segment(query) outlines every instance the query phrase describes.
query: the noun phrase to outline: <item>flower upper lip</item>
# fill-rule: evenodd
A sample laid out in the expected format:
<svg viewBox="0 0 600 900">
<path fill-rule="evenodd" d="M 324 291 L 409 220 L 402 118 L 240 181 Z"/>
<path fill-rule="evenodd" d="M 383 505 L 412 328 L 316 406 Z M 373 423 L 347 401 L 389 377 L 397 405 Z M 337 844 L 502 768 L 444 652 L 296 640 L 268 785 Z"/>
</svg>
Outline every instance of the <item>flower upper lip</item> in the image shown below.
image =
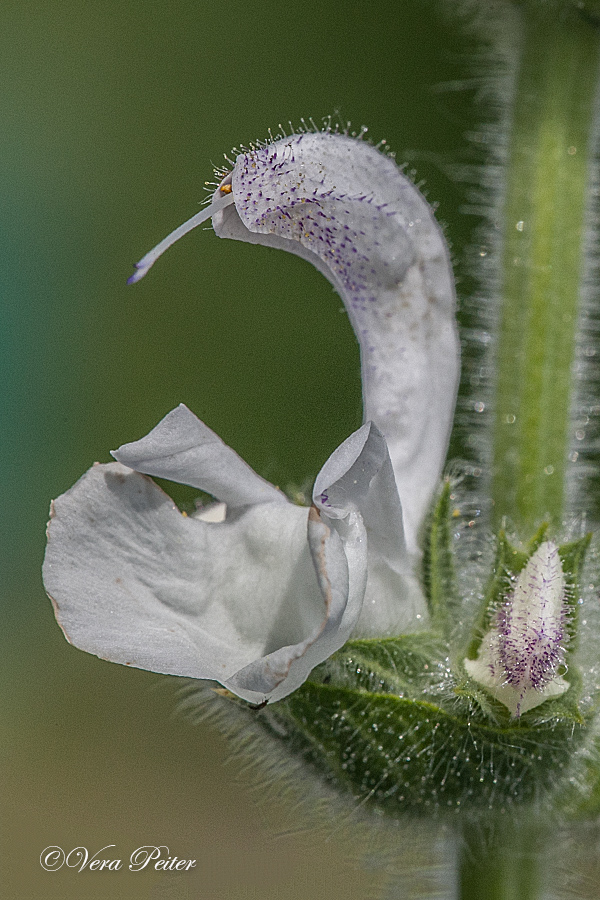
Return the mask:
<svg viewBox="0 0 600 900">
<path fill-rule="evenodd" d="M 310 133 L 295 135 L 237 157 L 232 177 L 234 202 L 215 211 L 212 224 L 217 235 L 279 248 L 303 257 L 318 268 L 341 295 L 360 345 L 364 419 L 376 423 L 387 442 L 402 503 L 406 541 L 412 553 L 418 551 L 418 529 L 425 515 L 445 460 L 459 377 L 459 345 L 455 319 L 455 288 L 446 242 L 427 202 L 390 157 L 384 156 L 367 143 L 342 135 Z"/>
<path fill-rule="evenodd" d="M 43 576 L 65 634 L 75 645 L 106 658 L 150 670 L 217 681 L 250 702 L 281 699 L 297 687 L 356 630 L 365 635 L 397 633 L 412 627 L 426 607 L 413 569 L 418 553 L 418 530 L 443 465 L 455 398 L 459 358 L 454 316 L 454 292 L 446 244 L 426 202 L 391 160 L 364 143 L 337 134 L 294 135 L 238 157 L 230 179 L 232 192 L 216 191 L 212 206 L 175 231 L 140 262 L 133 280 L 139 280 L 166 246 L 211 215 L 217 235 L 279 247 L 307 258 L 322 271 L 341 294 L 360 342 L 366 423 L 337 448 L 316 477 L 311 510 L 290 504 L 284 494 L 264 480 L 183 405 L 172 411 L 145 437 L 114 452 L 117 463 L 94 467 L 55 503 Z M 183 516 L 148 475 L 193 485 L 226 504 L 226 518 L 218 522 Z"/>
</svg>

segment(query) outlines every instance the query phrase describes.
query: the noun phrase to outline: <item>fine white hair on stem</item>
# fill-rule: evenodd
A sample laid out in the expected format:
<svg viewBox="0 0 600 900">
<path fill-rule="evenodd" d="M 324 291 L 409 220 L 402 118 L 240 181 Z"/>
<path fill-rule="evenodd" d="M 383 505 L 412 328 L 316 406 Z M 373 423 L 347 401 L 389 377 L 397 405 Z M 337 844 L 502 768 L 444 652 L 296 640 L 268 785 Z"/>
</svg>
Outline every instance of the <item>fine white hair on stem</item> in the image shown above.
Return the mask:
<svg viewBox="0 0 600 900">
<path fill-rule="evenodd" d="M 495 407 L 494 375 L 502 276 L 500 265 L 503 249 L 503 238 L 496 222 L 502 221 L 512 102 L 515 89 L 520 44 L 519 11 L 513 4 L 497 0 L 489 0 L 485 5 L 474 0 L 453 0 L 444 7 L 444 15 L 455 21 L 477 45 L 467 58 L 471 79 L 438 86 L 437 91 L 475 89 L 475 99 L 479 120 L 467 136 L 470 144 L 469 162 L 446 168 L 455 180 L 466 185 L 466 201 L 459 210 L 475 224 L 459 270 L 459 279 L 466 275 L 472 286 L 461 298 L 462 321 L 462 373 L 452 440 L 454 453 L 460 454 L 462 474 L 466 477 L 461 487 L 463 509 L 468 510 L 466 520 L 476 518 L 484 527 L 489 525 L 491 511 L 488 499 L 493 450 L 490 439 Z M 477 529 L 465 529 L 466 543 L 477 539 Z"/>
<path fill-rule="evenodd" d="M 135 266 L 136 272 L 128 279 L 127 284 L 136 283 L 142 279 L 160 256 L 171 246 L 183 236 L 212 217 L 216 213 L 233 203 L 234 199 L 232 193 L 225 193 L 217 198 L 207 207 L 197 213 L 173 231 L 144 256 Z"/>
<path fill-rule="evenodd" d="M 600 253 L 600 177 L 598 164 L 600 160 L 600 89 L 597 88 L 594 103 L 590 148 L 587 200 L 585 211 L 582 264 L 575 352 L 572 370 L 573 377 L 569 437 L 568 465 L 566 472 L 565 508 L 568 516 L 573 520 L 587 514 L 595 521 L 599 513 L 598 503 L 591 505 L 591 498 L 597 495 L 597 486 L 600 475 L 598 464 L 598 452 L 600 445 L 600 405 L 597 398 L 600 394 L 600 381 L 597 342 L 600 331 L 599 291 Z"/>
</svg>

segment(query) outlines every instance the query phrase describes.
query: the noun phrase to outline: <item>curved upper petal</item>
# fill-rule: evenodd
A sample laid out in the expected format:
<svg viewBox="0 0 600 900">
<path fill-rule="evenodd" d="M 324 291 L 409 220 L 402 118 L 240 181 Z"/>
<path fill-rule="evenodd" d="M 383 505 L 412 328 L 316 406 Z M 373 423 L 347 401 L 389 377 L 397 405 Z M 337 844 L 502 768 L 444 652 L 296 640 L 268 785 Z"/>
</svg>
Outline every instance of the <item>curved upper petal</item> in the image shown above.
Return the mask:
<svg viewBox="0 0 600 900">
<path fill-rule="evenodd" d="M 210 494 L 232 507 L 267 502 L 286 502 L 285 496 L 271 484 L 255 473 L 247 463 L 184 405 L 180 405 L 168 413 L 148 435 L 138 441 L 123 445 L 111 454 L 121 463 L 138 472 L 193 486 Z"/>
<path fill-rule="evenodd" d="M 417 548 L 417 534 L 445 460 L 459 377 L 459 344 L 455 321 L 455 295 L 450 258 L 444 237 L 426 200 L 392 160 L 368 144 L 340 134 L 310 133 L 290 136 L 238 156 L 229 180 L 233 188 L 234 204 L 213 213 L 213 226 L 217 235 L 285 249 L 310 261 L 328 278 L 341 295 L 360 344 L 365 420 L 372 420 L 385 436 L 403 506 L 405 536 L 410 550 Z"/>
</svg>

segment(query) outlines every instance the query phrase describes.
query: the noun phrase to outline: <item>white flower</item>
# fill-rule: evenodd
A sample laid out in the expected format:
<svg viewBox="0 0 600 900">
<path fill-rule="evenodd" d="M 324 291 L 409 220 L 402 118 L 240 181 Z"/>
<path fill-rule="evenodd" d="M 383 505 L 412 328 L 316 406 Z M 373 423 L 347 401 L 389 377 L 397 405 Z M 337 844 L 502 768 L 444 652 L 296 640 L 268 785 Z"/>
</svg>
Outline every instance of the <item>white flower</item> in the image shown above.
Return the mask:
<svg viewBox="0 0 600 900">
<path fill-rule="evenodd" d="M 558 673 L 565 660 L 566 628 L 566 583 L 557 546 L 552 542 L 544 542 L 531 557 L 517 578 L 514 589 L 497 612 L 492 626 L 482 640 L 477 659 L 463 661 L 468 674 L 486 688 L 517 717 L 552 697 L 561 696 L 569 687 L 569 683 Z"/>
<path fill-rule="evenodd" d="M 341 647 L 351 634 L 394 634 L 411 628 L 426 609 L 413 566 L 418 558 L 418 532 L 444 462 L 457 388 L 459 357 L 452 273 L 445 241 L 424 198 L 391 159 L 360 140 L 328 132 L 293 135 L 242 154 L 216 191 L 210 206 L 168 237 L 138 264 L 137 282 L 168 245 L 211 216 L 216 235 L 287 249 L 309 260 L 329 279 L 343 299 L 360 344 L 365 424 L 331 455 L 316 479 L 311 510 L 297 506 L 260 477 L 183 405 L 172 411 L 146 437 L 113 453 L 118 462 L 94 467 L 53 505 L 43 577 L 65 635 L 78 647 L 108 659 L 154 671 L 216 681 L 244 699 L 258 703 L 282 698 L 299 686 L 315 666 Z M 147 474 L 195 486 L 224 504 L 211 514 L 185 517 Z"/>
</svg>

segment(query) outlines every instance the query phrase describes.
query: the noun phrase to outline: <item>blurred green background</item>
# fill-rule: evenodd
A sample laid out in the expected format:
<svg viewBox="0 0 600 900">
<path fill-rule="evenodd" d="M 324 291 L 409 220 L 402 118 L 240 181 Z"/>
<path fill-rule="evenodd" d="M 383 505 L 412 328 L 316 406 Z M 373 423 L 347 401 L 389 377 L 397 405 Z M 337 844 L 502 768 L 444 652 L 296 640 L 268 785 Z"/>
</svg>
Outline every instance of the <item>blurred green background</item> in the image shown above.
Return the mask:
<svg viewBox="0 0 600 900">
<path fill-rule="evenodd" d="M 363 3 L 321 0 L 286 5 L 274 0 L 106 0 L 99 2 L 4 0 L 0 12 L 0 216 L 2 239 L 0 275 L 2 539 L 0 545 L 3 614 L 0 748 L 2 756 L 2 898 L 204 898 L 303 900 L 326 897 L 362 900 L 375 887 L 377 874 L 351 866 L 342 836 L 326 842 L 302 825 L 282 835 L 277 804 L 259 804 L 239 773 L 243 760 L 225 765 L 227 743 L 207 726 L 193 726 L 175 712 L 177 682 L 103 662 L 69 647 L 56 625 L 39 577 L 49 500 L 66 490 L 95 460 L 108 461 L 110 449 L 141 436 L 182 400 L 267 478 L 281 485 L 310 483 L 330 452 L 361 422 L 358 351 L 339 299 L 315 269 L 287 254 L 219 240 L 210 232 L 195 232 L 169 252 L 139 286 L 124 285 L 134 261 L 197 209 L 213 169 L 234 146 L 267 136 L 268 129 L 330 114 L 387 142 L 424 179 L 460 261 L 473 221 L 460 213 L 468 189 L 451 173 L 471 156 L 465 136 L 481 116 L 472 69 L 473 42 L 429 0 Z M 38 856 L 50 844 L 68 849 L 83 844 L 93 853 L 110 843 L 121 858 L 142 844 L 166 844 L 177 856 L 198 859 L 190 874 L 42 872 Z M 187 503 L 191 495 L 180 489 L 174 498 Z"/>
</svg>

